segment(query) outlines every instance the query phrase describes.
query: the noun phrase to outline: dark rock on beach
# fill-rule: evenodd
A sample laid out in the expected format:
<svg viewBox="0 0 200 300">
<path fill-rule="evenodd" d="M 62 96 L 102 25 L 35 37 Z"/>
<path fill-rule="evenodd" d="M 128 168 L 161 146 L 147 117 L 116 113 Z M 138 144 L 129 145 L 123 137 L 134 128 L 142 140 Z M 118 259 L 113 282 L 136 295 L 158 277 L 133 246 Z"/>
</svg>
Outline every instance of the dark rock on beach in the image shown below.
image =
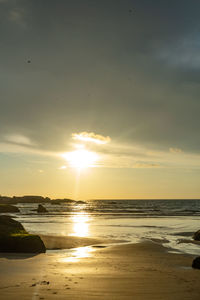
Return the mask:
<svg viewBox="0 0 200 300">
<path fill-rule="evenodd" d="M 12 205 L 6 204 L 0 204 L 0 213 L 11 213 L 20 212 L 20 209 L 19 211 L 18 207 Z"/>
<path fill-rule="evenodd" d="M 46 249 L 43 242 L 39 236 L 27 233 L 23 226 L 17 221 L 13 220 L 10 216 L 0 216 L 0 252 L 4 252 L 25 253 L 41 253 L 46 251 Z"/>
<path fill-rule="evenodd" d="M 49 212 L 47 210 L 43 205 L 39 204 L 37 210 L 38 213 L 44 213 Z"/>
<path fill-rule="evenodd" d="M 199 269 L 200 269 L 200 256 L 198 257 L 197 257 L 193 260 L 192 267 L 192 268 Z"/>
<path fill-rule="evenodd" d="M 23 234 L 19 233 L 21 234 L 17 234 L 5 236 L 0 236 L 0 252 L 4 252 L 23 253 L 44 253 L 46 250 L 44 245 L 42 241 L 39 236 L 35 235 L 27 234 Z"/>
<path fill-rule="evenodd" d="M 193 238 L 194 240 L 199 241 L 200 241 L 200 230 L 198 230 L 198 231 L 194 233 Z"/>
<path fill-rule="evenodd" d="M 21 223 L 11 218 L 10 216 L 9 216 L 4 215 L 0 216 L 0 236 L 5 235 L 13 234 L 22 232 L 25 233 L 26 233 L 25 229 L 24 228 L 21 224 Z"/>
</svg>

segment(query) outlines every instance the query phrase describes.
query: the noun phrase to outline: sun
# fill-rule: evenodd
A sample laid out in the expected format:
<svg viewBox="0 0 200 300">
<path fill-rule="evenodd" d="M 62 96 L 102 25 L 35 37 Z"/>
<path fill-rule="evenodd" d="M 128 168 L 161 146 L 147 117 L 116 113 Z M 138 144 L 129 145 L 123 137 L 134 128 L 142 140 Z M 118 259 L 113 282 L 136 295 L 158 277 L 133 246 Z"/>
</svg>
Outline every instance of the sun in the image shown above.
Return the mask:
<svg viewBox="0 0 200 300">
<path fill-rule="evenodd" d="M 85 149 L 79 149 L 74 151 L 65 153 L 62 156 L 64 157 L 71 167 L 78 169 L 84 169 L 92 167 L 94 167 L 96 166 L 95 162 L 96 163 L 98 159 L 98 155 L 94 152 L 89 151 Z"/>
</svg>

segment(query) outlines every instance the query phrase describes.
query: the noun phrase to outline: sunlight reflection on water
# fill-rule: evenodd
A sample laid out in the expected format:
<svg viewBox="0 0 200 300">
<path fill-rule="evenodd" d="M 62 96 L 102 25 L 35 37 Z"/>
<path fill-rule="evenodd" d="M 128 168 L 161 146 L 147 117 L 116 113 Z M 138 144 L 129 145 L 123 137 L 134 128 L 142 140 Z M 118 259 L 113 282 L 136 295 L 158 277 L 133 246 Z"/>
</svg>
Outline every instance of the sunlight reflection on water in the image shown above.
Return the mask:
<svg viewBox="0 0 200 300">
<path fill-rule="evenodd" d="M 96 250 L 91 247 L 78 247 L 80 248 L 73 249 L 73 251 L 71 255 L 72 256 L 61 258 L 62 263 L 63 262 L 75 262 L 82 258 L 86 258 L 91 256 L 91 252 L 95 251 Z"/>
<path fill-rule="evenodd" d="M 71 219 L 73 223 L 73 231 L 70 235 L 69 233 L 70 236 L 87 237 L 89 236 L 89 224 L 90 218 L 87 214 L 81 213 L 74 215 L 71 218 Z"/>
</svg>

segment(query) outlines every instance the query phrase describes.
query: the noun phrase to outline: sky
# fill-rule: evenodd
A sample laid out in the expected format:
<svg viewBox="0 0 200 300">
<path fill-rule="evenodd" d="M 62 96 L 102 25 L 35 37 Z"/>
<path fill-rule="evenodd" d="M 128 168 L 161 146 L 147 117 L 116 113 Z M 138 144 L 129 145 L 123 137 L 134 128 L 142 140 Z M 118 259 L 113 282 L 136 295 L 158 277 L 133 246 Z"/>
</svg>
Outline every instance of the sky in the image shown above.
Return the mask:
<svg viewBox="0 0 200 300">
<path fill-rule="evenodd" d="M 63 197 L 78 199 L 135 199 L 200 198 L 200 141 L 199 137 L 200 121 L 200 55 L 200 21 L 199 16 L 200 4 L 198 0 L 175 0 L 171 1 L 157 0 L 42 0 L 0 0 L 0 139 L 0 195 L 42 195 L 54 198 Z"/>
</svg>

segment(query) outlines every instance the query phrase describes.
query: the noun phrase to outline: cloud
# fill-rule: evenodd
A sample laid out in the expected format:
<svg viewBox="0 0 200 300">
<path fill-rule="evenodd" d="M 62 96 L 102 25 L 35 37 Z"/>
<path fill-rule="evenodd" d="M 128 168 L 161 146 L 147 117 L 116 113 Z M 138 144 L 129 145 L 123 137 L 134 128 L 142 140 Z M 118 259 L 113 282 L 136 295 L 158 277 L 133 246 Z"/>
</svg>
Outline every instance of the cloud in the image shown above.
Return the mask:
<svg viewBox="0 0 200 300">
<path fill-rule="evenodd" d="M 108 155 L 110 156 L 104 156 L 100 162 L 99 163 L 99 167 L 108 168 L 119 168 L 128 169 L 147 168 L 160 168 L 161 166 L 164 167 L 160 162 L 156 162 L 159 159 L 155 159 L 155 162 L 153 162 L 149 160 L 152 158 L 147 158 L 146 161 L 140 161 L 136 160 L 139 158 L 132 156 L 134 157 L 122 156 L 118 156 L 112 155 L 114 156 Z"/>
<path fill-rule="evenodd" d="M 138 162 L 132 167 L 135 168 L 133 167 L 138 168 L 157 168 L 161 167 L 161 165 L 157 163 L 142 162 Z"/>
<path fill-rule="evenodd" d="M 200 25 L 199 13 L 200 1 L 182 1 L 180 11 L 180 1 L 144 1 L 138 0 L 134 1 L 135 12 L 131 17 L 128 11 L 130 5 L 129 1 L 118 1 L 113 5 L 113 1 L 96 1 L 96 5 L 91 5 L 91 1 L 60 1 L 44 0 L 41 6 L 37 0 L 27 1 L 6 1 L 6 5 L 1 5 L 0 17 L 2 24 L 0 31 L 1 63 L 0 138 L 7 132 L 14 132 L 26 128 L 35 142 L 45 151 L 67 151 L 65 143 L 70 143 L 71 132 L 79 133 L 86 132 L 82 137 L 89 148 L 89 143 L 96 145 L 109 141 L 88 134 L 92 132 L 106 133 L 114 139 L 119 139 L 121 143 L 139 144 L 143 147 L 151 147 L 162 151 L 176 144 L 185 151 L 198 152 L 200 145 L 199 133 L 200 87 L 199 83 L 200 73 L 199 50 L 200 46 L 198 36 Z M 30 30 L 22 32 L 19 26 L 12 26 L 25 19 Z M 31 59 L 31 64 L 26 63 L 27 57 Z"/>
<path fill-rule="evenodd" d="M 64 170 L 68 167 L 64 165 L 58 168 L 60 170 Z"/>
<path fill-rule="evenodd" d="M 22 14 L 19 10 L 15 9 L 14 9 L 10 11 L 9 15 L 9 19 L 14 22 L 19 23 L 17 22 L 21 22 L 22 18 Z"/>
<path fill-rule="evenodd" d="M 20 9 L 21 8 L 17 8 L 12 10 L 11 10 L 8 15 L 8 17 L 9 21 L 10 21 L 15 24 L 19 26 L 24 29 L 26 29 L 27 25 L 27 23 L 25 19 L 25 14 L 24 10 Z"/>
<path fill-rule="evenodd" d="M 182 153 L 183 152 L 182 149 L 178 148 L 174 148 L 172 147 L 168 149 L 170 150 L 169 151 L 172 153 Z"/>
<path fill-rule="evenodd" d="M 7 135 L 2 137 L 0 141 L 0 153 L 16 154 L 29 155 L 35 155 L 43 157 L 60 157 L 60 153 L 58 152 L 47 150 L 40 149 L 40 147 L 28 137 L 23 135 L 17 134 L 13 134 L 11 135 Z"/>
<path fill-rule="evenodd" d="M 111 140 L 112 139 L 108 136 L 106 136 L 106 137 L 99 134 L 96 134 L 92 132 L 83 132 L 79 133 L 72 133 L 72 138 L 75 140 L 77 140 L 85 142 L 91 142 L 97 144 L 106 144 L 110 142 Z"/>
<path fill-rule="evenodd" d="M 12 134 L 10 135 L 6 135 L 4 138 L 5 141 L 9 143 L 14 144 L 25 146 L 35 146 L 35 143 L 32 142 L 29 137 L 19 134 Z"/>
</svg>

